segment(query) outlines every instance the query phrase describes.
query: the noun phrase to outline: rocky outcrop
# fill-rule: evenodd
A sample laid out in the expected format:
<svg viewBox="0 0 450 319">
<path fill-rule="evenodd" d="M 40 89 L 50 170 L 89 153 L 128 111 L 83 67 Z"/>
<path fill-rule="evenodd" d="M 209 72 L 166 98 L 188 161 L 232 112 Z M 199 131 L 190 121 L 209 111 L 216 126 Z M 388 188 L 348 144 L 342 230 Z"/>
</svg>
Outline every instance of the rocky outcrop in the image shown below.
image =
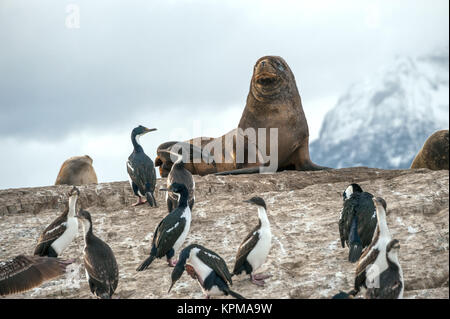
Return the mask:
<svg viewBox="0 0 450 319">
<path fill-rule="evenodd" d="M 302 172 L 288 171 L 274 174 L 229 176 L 196 176 L 196 200 L 190 234 L 185 245 L 197 242 L 219 253 L 232 269 L 238 245 L 257 221 L 257 210 L 242 201 L 256 195 L 263 197 L 266 201 L 273 234 L 272 248 L 267 261 L 261 270 L 273 274 L 264 287 L 256 287 L 244 275 L 233 278 L 233 289 L 248 298 L 328 298 L 340 290 L 348 290 L 352 287 L 355 265 L 347 262 L 348 248 L 340 248 L 338 225 L 339 214 L 342 207 L 342 193 L 349 183 L 356 182 L 365 190 L 386 200 L 388 207 L 388 224 L 393 237 L 399 239 L 401 246 L 399 256 L 405 279 L 405 298 L 449 298 L 449 170 L 433 171 L 427 169 L 407 170 L 386 170 L 359 167 L 315 172 Z M 148 206 L 130 207 L 135 200 L 128 181 L 80 186 L 82 207 L 92 212 L 94 232 L 111 246 L 119 263 L 120 278 L 117 293 L 121 298 L 202 298 L 202 294 L 196 282 L 185 273 L 168 295 L 171 269 L 164 260 L 156 260 L 147 271 L 137 273 L 135 269 L 148 254 L 154 229 L 167 212 L 163 192 L 155 192 L 159 207 L 155 209 Z M 51 186 L 47 187 L 0 190 L 0 261 L 22 253 L 32 253 L 40 233 L 60 212 L 66 203 L 71 186 Z M 92 298 L 85 276 L 82 260 L 83 239 L 81 234 L 60 257 L 76 259 L 68 274 L 23 294 L 7 296 L 11 298 Z M 166 184 L 164 179 L 158 179 L 157 189 Z"/>
</svg>

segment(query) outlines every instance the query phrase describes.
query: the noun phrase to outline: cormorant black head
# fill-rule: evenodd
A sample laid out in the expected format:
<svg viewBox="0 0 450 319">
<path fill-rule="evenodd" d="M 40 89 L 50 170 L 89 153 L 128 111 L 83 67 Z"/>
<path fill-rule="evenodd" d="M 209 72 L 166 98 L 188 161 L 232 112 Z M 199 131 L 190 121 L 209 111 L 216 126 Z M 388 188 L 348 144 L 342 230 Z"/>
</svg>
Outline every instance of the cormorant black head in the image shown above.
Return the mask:
<svg viewBox="0 0 450 319">
<path fill-rule="evenodd" d="M 260 206 L 264 208 L 265 209 L 266 209 L 266 205 L 264 200 L 260 197 L 252 197 L 251 199 L 243 201 L 245 202 L 257 205 L 258 206 Z"/>
<path fill-rule="evenodd" d="M 162 191 L 167 191 L 178 194 L 182 195 L 185 194 L 187 195 L 188 194 L 188 190 L 186 186 L 184 184 L 175 182 L 171 184 L 168 189 L 164 188 L 159 189 Z"/>
<path fill-rule="evenodd" d="M 145 134 L 149 132 L 157 130 L 156 128 L 149 129 L 141 125 L 140 125 L 132 130 L 132 134 L 133 136 L 137 136 Z"/>
<path fill-rule="evenodd" d="M 191 249 L 195 247 L 195 244 L 191 244 L 183 249 L 180 253 L 178 261 L 172 272 L 171 277 L 172 282 L 168 292 L 170 292 L 170 291 L 177 280 L 179 280 L 184 272 L 185 271 L 185 267 L 187 260 L 189 257 Z"/>
<path fill-rule="evenodd" d="M 76 217 L 82 220 L 86 220 L 91 224 L 92 224 L 91 220 L 91 216 L 89 212 L 85 210 L 81 209 L 80 210 L 76 215 Z"/>
<path fill-rule="evenodd" d="M 389 252 L 392 250 L 398 250 L 400 247 L 399 241 L 396 239 L 392 239 L 394 240 L 391 240 L 388 244 L 386 248 L 386 251 Z"/>
<path fill-rule="evenodd" d="M 350 196 L 354 193 L 362 193 L 363 191 L 361 187 L 357 184 L 355 183 L 351 183 L 346 189 L 343 194 L 343 199 L 344 201 L 350 198 Z"/>
<path fill-rule="evenodd" d="M 378 207 L 382 206 L 386 212 L 387 205 L 384 199 L 380 197 L 373 197 L 372 199 L 375 205 L 375 207 Z"/>
<path fill-rule="evenodd" d="M 68 194 L 70 198 L 70 196 L 72 196 L 76 195 L 79 196 L 80 194 L 80 192 L 78 188 L 74 186 L 69 192 Z"/>
</svg>

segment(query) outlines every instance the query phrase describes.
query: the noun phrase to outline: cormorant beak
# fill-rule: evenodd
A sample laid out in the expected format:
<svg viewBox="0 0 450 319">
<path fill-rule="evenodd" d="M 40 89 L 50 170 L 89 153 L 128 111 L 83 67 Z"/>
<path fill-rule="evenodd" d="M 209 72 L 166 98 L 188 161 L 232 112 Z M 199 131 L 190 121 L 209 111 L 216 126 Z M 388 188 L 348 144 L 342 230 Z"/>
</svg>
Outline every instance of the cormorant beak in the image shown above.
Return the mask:
<svg viewBox="0 0 450 319">
<path fill-rule="evenodd" d="M 249 200 L 244 200 L 243 202 L 252 204 L 253 203 Z"/>
<path fill-rule="evenodd" d="M 146 133 L 154 131 L 158 130 L 156 128 L 152 128 L 152 129 L 145 128 L 144 132 Z"/>
</svg>

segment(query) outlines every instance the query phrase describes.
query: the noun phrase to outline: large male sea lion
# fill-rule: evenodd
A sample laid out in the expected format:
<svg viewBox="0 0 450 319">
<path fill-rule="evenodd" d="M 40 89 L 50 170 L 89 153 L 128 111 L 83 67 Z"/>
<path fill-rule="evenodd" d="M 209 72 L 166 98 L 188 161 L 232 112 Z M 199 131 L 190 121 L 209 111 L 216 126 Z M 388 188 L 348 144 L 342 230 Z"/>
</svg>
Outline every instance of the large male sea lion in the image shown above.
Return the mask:
<svg viewBox="0 0 450 319">
<path fill-rule="evenodd" d="M 81 185 L 86 184 L 97 183 L 97 177 L 94 169 L 92 165 L 93 161 L 92 158 L 87 155 L 82 156 L 75 156 L 68 159 L 63 163 L 61 167 L 56 180 L 55 185 Z"/>
<path fill-rule="evenodd" d="M 262 167 L 269 168 L 265 171 L 298 170 L 318 170 L 327 168 L 313 164 L 309 155 L 309 134 L 307 122 L 303 110 L 294 75 L 283 58 L 275 56 L 266 56 L 259 59 L 255 65 L 245 108 L 242 114 L 238 127 L 218 138 L 201 138 L 201 148 L 207 148 L 215 158 L 216 166 L 204 162 L 194 163 L 184 166 L 193 174 L 204 175 L 214 173 L 221 174 L 237 174 L 262 172 Z M 166 177 L 173 162 L 167 158 L 163 158 L 159 150 L 172 147 L 177 142 L 169 142 L 161 144 L 158 148 L 155 165 L 160 167 L 161 176 Z M 187 141 L 193 144 L 198 138 Z M 237 145 L 243 145 L 243 153 L 241 150 Z M 271 138 L 271 133 L 275 138 Z M 216 153 L 221 150 L 221 154 Z M 218 145 L 222 147 L 213 147 Z"/>
<path fill-rule="evenodd" d="M 449 170 L 449 130 L 441 130 L 432 134 L 425 142 L 422 148 L 418 153 L 414 159 L 411 165 L 410 169 L 423 168 L 427 168 L 433 170 Z"/>
</svg>

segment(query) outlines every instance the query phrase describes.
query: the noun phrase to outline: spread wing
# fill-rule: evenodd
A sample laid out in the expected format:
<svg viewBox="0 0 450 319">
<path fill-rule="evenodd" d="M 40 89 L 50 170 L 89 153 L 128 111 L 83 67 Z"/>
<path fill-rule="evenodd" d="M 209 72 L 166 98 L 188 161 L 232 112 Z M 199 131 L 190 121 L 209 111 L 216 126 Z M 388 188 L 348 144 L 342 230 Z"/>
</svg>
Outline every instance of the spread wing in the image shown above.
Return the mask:
<svg viewBox="0 0 450 319">
<path fill-rule="evenodd" d="M 208 249 L 204 248 L 203 247 L 197 255 L 198 258 L 203 262 L 211 267 L 216 273 L 218 275 L 226 282 L 232 284 L 232 280 L 231 275 L 224 260 L 217 254 L 214 252 Z"/>
<path fill-rule="evenodd" d="M 68 206 L 66 211 L 60 216 L 51 223 L 44 231 L 39 238 L 37 245 L 34 252 L 34 255 L 45 256 L 48 254 L 48 250 L 51 244 L 64 233 L 66 229 L 67 216 Z"/>
<path fill-rule="evenodd" d="M 148 191 L 154 191 L 155 186 L 156 182 L 156 173 L 153 161 L 144 153 L 140 153 L 139 158 L 131 155 L 127 161 L 127 171 L 129 175 L 131 180 L 137 185 L 142 195 L 145 195 L 148 185 Z"/>
<path fill-rule="evenodd" d="M 167 254 L 167 253 L 173 246 L 182 233 L 185 227 L 186 223 L 186 218 L 180 218 L 172 212 L 172 213 L 165 217 L 158 226 L 153 239 L 153 243 L 157 249 L 157 254 L 155 255 L 159 258 Z"/>
<path fill-rule="evenodd" d="M 0 262 L 0 296 L 23 292 L 36 287 L 47 281 L 59 276 L 65 273 L 67 267 L 71 262 L 56 258 L 35 256 L 28 256 L 20 255 L 11 260 Z"/>
<path fill-rule="evenodd" d="M 259 221 L 259 224 L 248 234 L 239 247 L 236 257 L 235 267 L 234 265 L 233 273 L 239 269 L 244 263 L 245 262 L 248 255 L 256 245 L 259 240 L 260 236 L 258 231 L 261 227 L 261 223 Z"/>
</svg>

